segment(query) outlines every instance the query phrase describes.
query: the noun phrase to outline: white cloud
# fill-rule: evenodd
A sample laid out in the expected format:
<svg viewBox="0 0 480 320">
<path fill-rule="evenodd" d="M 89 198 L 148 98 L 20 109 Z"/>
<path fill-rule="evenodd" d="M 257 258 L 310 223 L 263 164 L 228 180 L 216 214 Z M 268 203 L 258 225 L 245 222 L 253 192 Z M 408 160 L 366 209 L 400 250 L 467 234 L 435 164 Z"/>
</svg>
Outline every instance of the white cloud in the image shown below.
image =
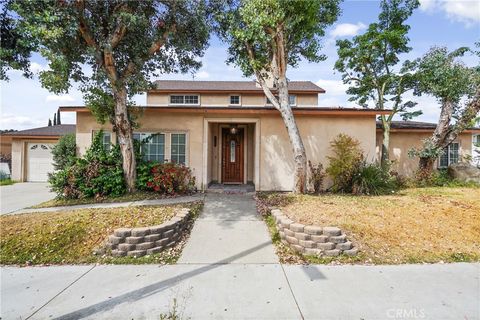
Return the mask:
<svg viewBox="0 0 480 320">
<path fill-rule="evenodd" d="M 451 21 L 454 21 L 464 23 L 468 27 L 480 23 L 480 1 L 476 0 L 421 0 L 421 10 L 428 12 L 443 11 Z"/>
<path fill-rule="evenodd" d="M 30 71 L 35 74 L 37 74 L 42 71 L 48 70 L 48 67 L 46 66 L 44 66 L 36 62 L 32 62 L 30 65 Z"/>
<path fill-rule="evenodd" d="M 2 114 L 0 121 L 0 129 L 17 129 L 21 130 L 36 127 L 41 127 L 47 125 L 48 119 L 44 120 L 43 122 L 39 119 L 34 119 L 30 117 L 20 115 L 10 114 Z"/>
<path fill-rule="evenodd" d="M 195 76 L 196 78 L 201 79 L 206 79 L 210 77 L 209 73 L 205 71 L 201 71 L 195 74 Z"/>
<path fill-rule="evenodd" d="M 362 30 L 366 28 L 366 25 L 360 22 L 356 24 L 347 23 L 337 24 L 331 32 L 330 30 L 330 36 L 333 38 L 341 37 L 354 36 L 358 35 Z"/>
<path fill-rule="evenodd" d="M 343 81 L 339 80 L 320 79 L 315 84 L 322 88 L 326 91 L 326 95 L 330 96 L 333 95 L 337 96 L 340 95 L 346 95 L 346 90 L 348 89 L 349 85 L 343 83 Z"/>
<path fill-rule="evenodd" d="M 57 103 L 71 102 L 75 101 L 75 98 L 68 94 L 64 94 L 66 95 L 48 95 L 45 100 L 47 102 L 59 102 Z"/>
</svg>

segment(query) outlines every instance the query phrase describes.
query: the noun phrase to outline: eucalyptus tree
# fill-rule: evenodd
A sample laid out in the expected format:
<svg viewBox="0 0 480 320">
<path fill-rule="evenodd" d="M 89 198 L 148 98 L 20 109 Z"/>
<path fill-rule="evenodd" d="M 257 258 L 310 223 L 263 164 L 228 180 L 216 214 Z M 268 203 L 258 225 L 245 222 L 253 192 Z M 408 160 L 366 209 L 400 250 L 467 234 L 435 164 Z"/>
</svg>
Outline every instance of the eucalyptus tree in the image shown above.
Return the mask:
<svg viewBox="0 0 480 320">
<path fill-rule="evenodd" d="M 13 0 L 0 0 L 1 11 L 0 12 L 0 80 L 6 81 L 10 80 L 7 74 L 7 71 L 12 69 L 21 71 L 25 77 L 31 77 L 32 73 L 30 70 L 30 60 L 31 54 L 35 49 L 35 43 L 31 39 L 27 38 L 25 34 L 19 31 L 18 24 L 18 20 L 14 18 L 14 13 L 12 9 Z"/>
<path fill-rule="evenodd" d="M 200 68 L 198 57 L 202 56 L 207 45 L 209 33 L 206 16 L 206 3 L 202 0 L 145 0 L 141 1 L 121 0 L 14 0 L 14 9 L 19 17 L 19 24 L 23 32 L 38 42 L 38 50 L 49 62 L 49 70 L 42 71 L 39 77 L 43 86 L 56 94 L 68 92 L 73 82 L 79 82 L 89 101 L 103 101 L 107 104 L 93 103 L 89 105 L 95 115 L 100 115 L 100 120 L 110 119 L 117 136 L 123 159 L 123 169 L 128 192 L 135 190 L 136 168 L 130 110 L 132 106 L 131 98 L 136 94 L 142 92 L 151 87 L 151 78 L 163 73 L 184 72 Z"/>
<path fill-rule="evenodd" d="M 306 191 L 307 160 L 304 145 L 297 126 L 289 101 L 287 70 L 288 66 L 296 67 L 302 58 L 312 62 L 319 62 L 325 60 L 325 56 L 319 53 L 321 46 L 321 39 L 325 34 L 325 29 L 336 21 L 340 13 L 339 0 L 324 1 L 320 0 L 301 1 L 281 0 L 264 0 L 224 1 L 220 0 L 221 6 L 216 16 L 220 38 L 228 44 L 228 52 L 229 56 L 227 62 L 239 66 L 245 76 L 254 75 L 262 88 L 266 96 L 280 113 L 285 124 L 293 151 L 294 165 L 294 191 L 302 193 Z M 269 86 L 269 81 L 273 81 L 273 88 Z"/>
<path fill-rule="evenodd" d="M 425 140 L 421 149 L 411 149 L 410 155 L 419 157 L 419 176 L 425 178 L 430 176 L 436 159 L 442 153 L 444 148 L 454 141 L 462 131 L 472 125 L 474 119 L 480 115 L 480 67 L 468 67 L 460 60 L 470 49 L 463 47 L 450 52 L 444 47 L 433 47 L 422 57 L 411 62 L 407 60 L 406 64 L 416 73 L 417 82 L 415 91 L 417 95 L 427 94 L 436 98 L 440 104 L 440 116 L 433 135 Z"/>
<path fill-rule="evenodd" d="M 391 123 L 395 115 L 401 115 L 404 120 L 410 119 L 421 114 L 421 111 L 410 111 L 417 104 L 412 101 L 404 99 L 405 94 L 413 88 L 413 76 L 400 66 L 400 55 L 410 52 L 412 48 L 408 46 L 409 39 L 408 34 L 410 27 L 406 22 L 413 12 L 419 5 L 418 0 L 382 0 L 380 13 L 377 22 L 371 23 L 365 33 L 357 36 L 350 40 L 346 39 L 337 41 L 338 53 L 339 57 L 335 65 L 335 69 L 342 73 L 343 82 L 350 85 L 346 92 L 351 95 L 349 100 L 358 102 L 362 106 L 366 108 L 373 104 L 375 108 L 382 110 L 388 109 L 393 111 L 388 115 L 382 115 L 380 119 L 382 124 L 383 136 L 381 155 L 381 162 L 383 166 L 389 162 L 389 140 Z"/>
</svg>

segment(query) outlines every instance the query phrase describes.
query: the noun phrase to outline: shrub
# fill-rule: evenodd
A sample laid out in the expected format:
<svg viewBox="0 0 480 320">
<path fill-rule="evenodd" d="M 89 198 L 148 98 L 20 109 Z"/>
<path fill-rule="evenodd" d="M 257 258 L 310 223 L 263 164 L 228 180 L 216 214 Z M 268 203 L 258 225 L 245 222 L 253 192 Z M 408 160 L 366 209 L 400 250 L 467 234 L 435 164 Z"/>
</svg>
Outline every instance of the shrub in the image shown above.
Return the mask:
<svg viewBox="0 0 480 320">
<path fill-rule="evenodd" d="M 58 197 L 71 198 L 103 197 L 109 195 L 117 196 L 125 193 L 126 189 L 123 176 L 121 152 L 118 145 L 113 147 L 108 151 L 103 147 L 102 138 L 102 131 L 96 134 L 90 147 L 86 152 L 83 158 L 75 158 L 75 162 L 69 166 L 55 172 L 49 176 L 49 181 L 52 191 L 56 192 Z"/>
<path fill-rule="evenodd" d="M 311 161 L 308 161 L 309 168 L 310 172 L 309 182 L 313 188 L 313 192 L 316 194 L 320 193 L 322 191 L 323 183 L 326 174 L 323 170 L 323 166 L 320 162 L 317 166 L 313 165 Z"/>
<path fill-rule="evenodd" d="M 53 165 L 55 170 L 62 170 L 74 164 L 77 160 L 76 153 L 76 143 L 75 134 L 66 134 L 59 139 L 58 143 L 54 146 L 52 150 L 53 160 Z"/>
<path fill-rule="evenodd" d="M 327 174 L 332 178 L 333 182 L 332 190 L 335 192 L 344 192 L 351 193 L 353 184 L 352 182 L 353 176 L 363 160 L 363 153 L 360 147 L 359 141 L 345 134 L 339 134 L 330 144 L 334 155 L 327 157 L 329 161 L 329 165 L 326 170 Z"/>
<path fill-rule="evenodd" d="M 378 195 L 391 193 L 400 187 L 396 184 L 396 179 L 389 172 L 388 167 L 383 167 L 377 163 L 367 163 L 365 160 L 360 163 L 360 165 L 354 174 L 352 180 L 352 193 L 360 195 Z"/>
<path fill-rule="evenodd" d="M 184 165 L 170 162 L 166 163 L 151 163 L 143 164 L 140 170 L 139 178 L 140 187 L 144 189 L 169 195 L 184 194 L 188 194 L 196 191 L 195 182 L 195 178 L 192 174 L 190 169 Z"/>
</svg>

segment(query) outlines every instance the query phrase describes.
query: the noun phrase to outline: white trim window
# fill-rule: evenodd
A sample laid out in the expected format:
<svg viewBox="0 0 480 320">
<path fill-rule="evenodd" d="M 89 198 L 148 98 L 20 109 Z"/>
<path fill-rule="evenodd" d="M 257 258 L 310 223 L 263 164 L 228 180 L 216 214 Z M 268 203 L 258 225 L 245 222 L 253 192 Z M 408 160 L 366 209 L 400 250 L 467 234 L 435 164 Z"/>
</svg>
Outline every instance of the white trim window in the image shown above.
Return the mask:
<svg viewBox="0 0 480 320">
<path fill-rule="evenodd" d="M 297 102 L 296 95 L 292 95 L 294 94 L 290 95 L 289 96 L 289 105 L 293 107 L 295 107 Z M 270 101 L 267 96 L 266 99 L 266 105 L 272 105 L 271 101 Z M 278 101 L 278 95 L 275 95 L 275 99 L 276 97 Z"/>
<path fill-rule="evenodd" d="M 148 161 L 154 161 L 162 163 L 165 161 L 165 134 L 161 133 L 157 133 L 153 134 L 149 133 L 134 133 L 132 137 L 136 140 L 144 142 L 141 146 L 141 151 L 144 155 L 144 159 Z"/>
<path fill-rule="evenodd" d="M 439 159 L 439 168 L 446 168 L 451 165 L 459 162 L 459 143 L 452 143 L 449 145 L 444 149 L 442 154 Z"/>
<path fill-rule="evenodd" d="M 169 99 L 170 103 L 170 105 L 199 105 L 199 99 L 200 101 L 199 95 L 170 95 Z"/>
<path fill-rule="evenodd" d="M 237 106 L 241 105 L 241 96 L 239 95 L 230 95 L 229 98 L 229 105 L 233 106 Z"/>
<path fill-rule="evenodd" d="M 171 137 L 170 142 L 171 140 L 171 146 L 170 150 L 171 154 L 170 159 L 171 161 L 180 164 L 186 164 L 186 150 L 187 140 L 186 133 L 171 133 Z"/>
<path fill-rule="evenodd" d="M 110 151 L 112 142 L 111 141 L 111 132 L 107 131 L 102 131 L 102 135 L 101 139 L 104 150 L 109 151 Z M 101 132 L 96 130 L 92 132 L 92 140 L 94 139 L 95 135 Z"/>
</svg>

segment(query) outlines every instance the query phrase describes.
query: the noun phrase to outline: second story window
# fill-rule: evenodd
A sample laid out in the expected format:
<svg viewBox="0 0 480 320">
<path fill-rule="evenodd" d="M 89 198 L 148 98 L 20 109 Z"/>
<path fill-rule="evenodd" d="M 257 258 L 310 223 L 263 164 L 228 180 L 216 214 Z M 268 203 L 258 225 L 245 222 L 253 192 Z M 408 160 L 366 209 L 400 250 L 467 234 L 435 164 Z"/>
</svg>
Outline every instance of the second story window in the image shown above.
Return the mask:
<svg viewBox="0 0 480 320">
<path fill-rule="evenodd" d="M 230 98 L 230 105 L 240 105 L 240 96 L 238 95 L 231 95 Z"/>
<path fill-rule="evenodd" d="M 296 95 L 289 95 L 289 105 L 292 106 L 296 106 Z M 272 105 L 271 101 L 267 98 L 266 99 L 266 104 L 268 105 Z M 278 95 L 275 95 L 275 97 L 278 101 Z"/>
<path fill-rule="evenodd" d="M 171 95 L 170 98 L 170 104 L 179 105 L 198 105 L 199 103 L 199 95 Z"/>
</svg>

